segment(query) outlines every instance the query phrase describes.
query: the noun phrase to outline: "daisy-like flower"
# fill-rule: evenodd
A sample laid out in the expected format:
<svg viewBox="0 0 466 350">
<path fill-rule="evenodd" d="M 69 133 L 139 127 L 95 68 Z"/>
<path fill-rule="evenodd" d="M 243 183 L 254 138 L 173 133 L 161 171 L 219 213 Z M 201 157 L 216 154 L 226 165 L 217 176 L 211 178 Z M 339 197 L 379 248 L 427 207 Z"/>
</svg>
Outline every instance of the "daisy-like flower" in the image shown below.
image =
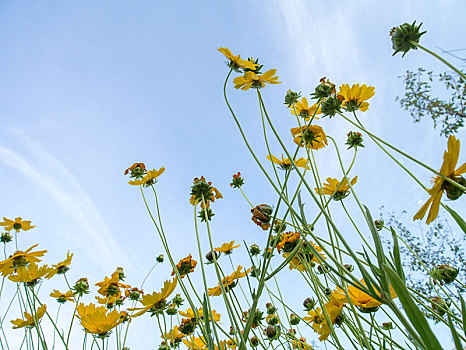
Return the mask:
<svg viewBox="0 0 466 350">
<path fill-rule="evenodd" d="M 342 107 L 351 112 L 352 111 L 359 110 L 363 112 L 368 110 L 369 103 L 365 101 L 371 98 L 376 93 L 374 92 L 375 88 L 370 86 L 355 84 L 351 87 L 347 84 L 340 85 L 339 91 L 337 95 L 342 102 Z"/>
<path fill-rule="evenodd" d="M 225 55 L 225 56 L 229 61 L 227 64 L 228 67 L 240 73 L 240 69 L 248 69 L 255 70 L 257 66 L 255 63 L 248 60 L 244 60 L 240 58 L 240 55 L 234 56 L 228 48 L 219 47 L 218 51 Z"/>
<path fill-rule="evenodd" d="M 35 225 L 33 226 L 30 225 L 31 221 L 23 221 L 21 217 L 18 217 L 13 220 L 3 217 L 4 222 L 0 222 L 0 226 L 3 226 L 5 230 L 10 231 L 14 229 L 17 233 L 21 230 L 26 231 L 36 227 Z"/>
<path fill-rule="evenodd" d="M 122 305 L 125 298 L 123 297 L 122 296 L 121 291 L 118 291 L 118 293 L 114 295 L 112 293 L 111 297 L 110 295 L 104 297 L 96 296 L 95 297 L 98 302 L 98 304 L 105 305 L 107 309 L 111 309 L 118 305 L 118 306 Z"/>
<path fill-rule="evenodd" d="M 223 287 L 227 293 L 230 289 L 235 287 L 237 283 L 236 280 L 240 278 L 245 277 L 247 273 L 249 273 L 250 269 L 247 270 L 242 272 L 243 268 L 242 266 L 238 266 L 237 270 L 233 272 L 230 276 L 225 277 L 222 281 Z M 220 283 L 218 286 L 211 288 L 208 289 L 208 295 L 211 296 L 218 296 L 222 294 L 222 289 L 220 285 Z"/>
<path fill-rule="evenodd" d="M 18 283 L 24 283 L 29 286 L 33 286 L 37 284 L 41 279 L 41 278 L 45 278 L 49 279 L 53 277 L 56 272 L 54 268 L 50 268 L 46 265 L 40 267 L 33 262 L 25 266 L 21 266 L 16 269 L 15 273 L 7 277 L 12 281 Z"/>
<path fill-rule="evenodd" d="M 17 251 L 7 259 L 0 262 L 0 273 L 5 277 L 13 274 L 18 267 L 25 266 L 32 262 L 32 263 L 36 263 L 41 261 L 40 257 L 44 256 L 47 250 L 37 251 L 31 251 L 39 245 L 37 244 L 24 251 Z"/>
<path fill-rule="evenodd" d="M 120 312 L 116 310 L 110 311 L 104 306 L 97 307 L 92 303 L 88 305 L 81 304 L 76 307 L 77 315 L 86 333 L 93 334 L 101 338 L 107 337 L 112 329 L 124 321 L 126 316 L 126 313 L 122 311 Z"/>
<path fill-rule="evenodd" d="M 236 89 L 248 90 L 249 88 L 253 88 L 258 89 L 262 88 L 267 84 L 277 84 L 282 83 L 278 81 L 279 76 L 275 76 L 276 69 L 271 69 L 261 75 L 255 73 L 251 71 L 247 71 L 243 76 L 236 77 L 233 81 Z"/>
<path fill-rule="evenodd" d="M 206 204 L 206 207 L 209 208 L 210 202 L 214 202 L 216 198 L 217 199 L 223 198 L 223 197 L 219 190 L 212 186 L 212 182 L 207 182 L 205 178 L 202 175 L 201 178 L 195 178 L 191 187 L 191 195 L 190 202 L 193 206 L 197 204 L 201 204 L 201 208 L 205 207 L 204 206 L 203 199 Z"/>
<path fill-rule="evenodd" d="M 315 188 L 316 193 L 319 195 L 330 195 L 335 201 L 341 200 L 348 196 L 350 192 L 350 187 L 345 177 L 341 183 L 337 179 L 328 177 L 326 180 L 327 182 L 323 184 L 323 188 Z M 353 187 L 357 181 L 357 176 L 355 176 L 350 182 Z"/>
<path fill-rule="evenodd" d="M 235 350 L 237 347 L 236 341 L 232 339 L 227 339 L 229 340 L 220 341 L 220 349 L 224 350 L 229 349 Z"/>
<path fill-rule="evenodd" d="M 223 243 L 222 246 L 213 249 L 215 250 L 215 251 L 224 253 L 225 255 L 231 254 L 233 249 L 238 247 L 241 245 L 239 244 L 235 246 L 234 243 L 234 241 L 232 241 L 228 243 Z"/>
<path fill-rule="evenodd" d="M 59 263 L 51 266 L 56 269 L 56 273 L 59 274 L 63 274 L 70 270 L 68 266 L 72 263 L 71 262 L 73 255 L 73 253 L 70 254 L 68 250 L 66 259 Z"/>
<path fill-rule="evenodd" d="M 302 147 L 306 146 L 312 149 L 319 149 L 326 146 L 328 144 L 327 139 L 322 127 L 315 125 L 309 125 L 307 126 L 297 127 L 291 129 L 291 133 L 294 138 L 294 142 Z M 301 139 L 304 141 L 301 144 Z"/>
<path fill-rule="evenodd" d="M 191 254 L 190 254 L 185 258 L 181 259 L 177 265 L 176 266 L 176 270 L 177 268 L 178 272 L 182 278 L 189 273 L 193 272 L 198 262 L 193 259 Z M 172 271 L 172 276 L 174 276 L 176 271 Z"/>
<path fill-rule="evenodd" d="M 100 287 L 98 291 L 98 293 L 106 297 L 116 295 L 121 293 L 120 288 L 126 289 L 127 288 L 131 288 L 131 286 L 130 285 L 126 285 L 120 282 L 121 279 L 120 276 L 121 271 L 118 269 L 112 274 L 111 278 L 105 277 L 104 280 L 95 284 Z"/>
<path fill-rule="evenodd" d="M 321 263 L 322 260 L 326 258 L 322 252 L 323 248 L 317 245 L 312 242 L 309 242 L 317 252 L 320 258 L 317 257 L 312 249 L 309 247 L 307 242 L 303 242 L 303 243 L 298 252 L 289 262 L 289 269 L 291 270 L 296 269 L 302 272 L 310 267 L 314 266 L 314 263 Z M 282 256 L 286 259 L 289 256 L 290 252 L 284 252 Z"/>
<path fill-rule="evenodd" d="M 165 168 L 163 167 L 156 171 L 155 169 L 149 171 L 140 179 L 133 180 L 128 182 L 128 184 L 136 186 L 143 185 L 145 186 L 143 187 L 148 187 L 156 183 L 157 181 L 157 177 L 161 175 L 165 170 Z"/>
<path fill-rule="evenodd" d="M 348 294 L 352 304 L 358 307 L 360 311 L 366 313 L 378 311 L 379 306 L 383 304 L 377 300 L 373 297 L 366 293 L 362 291 L 358 288 L 352 285 L 348 285 Z M 345 292 L 341 289 L 338 286 L 336 290 L 333 294 L 339 298 L 343 298 L 345 303 L 349 302 L 348 301 Z M 390 286 L 390 291 L 392 299 L 398 297 L 390 284 Z M 363 285 L 367 285 L 363 279 L 360 281 Z M 381 295 L 377 293 L 379 296 Z"/>
<path fill-rule="evenodd" d="M 9 321 L 14 325 L 13 328 L 16 329 L 25 327 L 30 328 L 36 327 L 35 326 L 37 321 L 38 322 L 44 315 L 46 310 L 46 306 L 44 303 L 43 305 L 39 307 L 35 313 L 34 317 L 28 313 L 24 311 L 24 316 L 25 320 L 19 318 L 15 320 Z"/>
<path fill-rule="evenodd" d="M 311 106 L 308 105 L 308 100 L 304 97 L 302 97 L 301 101 L 297 101 L 295 105 L 294 103 L 294 108 L 289 109 L 293 115 L 297 115 L 304 118 L 306 121 L 313 117 L 317 119 L 320 119 L 314 116 L 322 113 L 321 112 L 320 107 L 319 107 L 315 104 Z"/>
<path fill-rule="evenodd" d="M 267 159 L 278 165 L 282 170 L 287 170 L 291 168 L 293 166 L 290 159 L 288 158 L 284 158 L 283 153 L 281 157 L 282 158 L 281 160 L 276 157 L 272 155 L 267 155 Z M 303 158 L 298 158 L 300 159 L 295 159 L 294 162 L 297 167 L 300 167 L 305 168 L 309 170 L 310 168 L 307 164 L 307 159 Z"/>
<path fill-rule="evenodd" d="M 74 300 L 73 296 L 73 292 L 70 290 L 65 293 L 63 293 L 57 290 L 55 290 L 49 295 L 54 298 L 60 303 L 66 303 L 64 302 L 69 301 L 73 302 Z"/>
<path fill-rule="evenodd" d="M 291 341 L 291 342 L 293 349 L 306 350 L 313 350 L 313 347 L 310 345 L 306 343 L 306 339 L 302 337 L 299 340 L 297 339 Z"/>
<path fill-rule="evenodd" d="M 414 216 L 414 220 L 422 219 L 425 215 L 430 206 L 430 208 L 426 223 L 430 224 L 438 215 L 441 198 L 445 190 L 448 198 L 452 200 L 458 199 L 464 192 L 459 188 L 453 185 L 439 176 L 435 176 L 432 181 L 434 185 L 428 192 L 430 196 L 428 200 Z M 448 141 L 448 150 L 444 152 L 442 168 L 441 166 L 439 173 L 459 183 L 464 186 L 466 186 L 466 180 L 460 175 L 466 173 L 466 163 L 454 170 L 458 162 L 460 147 L 460 141 L 454 136 L 450 134 Z"/>
<path fill-rule="evenodd" d="M 196 315 L 194 311 L 190 308 L 185 311 L 179 311 L 179 314 L 190 319 L 196 319 Z M 221 317 L 220 313 L 219 315 L 215 310 L 212 310 L 212 313 L 213 319 L 215 322 L 219 322 Z M 197 310 L 198 315 L 202 320 L 204 316 L 204 312 L 202 307 L 201 307 Z M 211 319 L 210 314 L 210 312 L 207 312 L 209 319 Z"/>
<path fill-rule="evenodd" d="M 176 325 L 173 329 L 168 332 L 161 335 L 161 338 L 168 341 L 171 345 L 171 346 L 175 348 L 181 341 L 185 336 L 184 334 L 179 331 L 179 327 L 177 326 Z"/>
<path fill-rule="evenodd" d="M 183 339 L 183 343 L 187 346 L 189 350 L 208 350 L 207 342 L 203 336 L 197 338 L 193 336 L 191 336 L 191 337 Z"/>
<path fill-rule="evenodd" d="M 282 234 L 280 237 L 280 241 L 276 246 L 277 249 L 280 254 L 281 250 L 285 251 L 283 252 L 291 252 L 296 246 L 300 240 L 300 234 L 297 232 L 289 232 Z"/>
<path fill-rule="evenodd" d="M 146 294 L 139 300 L 143 307 L 135 308 L 131 308 L 127 311 L 139 311 L 132 316 L 135 317 L 142 315 L 149 310 L 153 315 L 163 310 L 167 305 L 166 299 L 169 297 L 176 287 L 177 283 L 177 279 L 176 278 L 171 281 L 168 280 L 164 282 L 164 285 L 160 292 L 154 292 L 151 294 Z"/>
</svg>

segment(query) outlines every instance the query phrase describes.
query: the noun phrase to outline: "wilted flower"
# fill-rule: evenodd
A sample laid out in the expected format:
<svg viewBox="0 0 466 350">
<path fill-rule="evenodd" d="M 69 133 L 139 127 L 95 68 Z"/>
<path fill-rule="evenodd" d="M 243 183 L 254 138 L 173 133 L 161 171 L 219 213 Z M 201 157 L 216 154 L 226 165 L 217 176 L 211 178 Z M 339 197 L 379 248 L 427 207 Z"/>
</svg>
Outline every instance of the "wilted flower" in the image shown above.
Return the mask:
<svg viewBox="0 0 466 350">
<path fill-rule="evenodd" d="M 191 254 L 190 254 L 185 258 L 180 260 L 178 264 L 177 263 L 176 268 L 178 272 L 182 278 L 189 273 L 193 272 L 198 262 L 193 259 Z M 175 271 L 173 271 L 171 275 L 173 276 L 175 275 Z"/>
<path fill-rule="evenodd" d="M 430 273 L 431 277 L 436 281 L 440 282 L 440 284 L 446 283 L 444 284 L 447 284 L 452 283 L 456 278 L 460 270 L 456 268 L 448 265 L 449 264 L 442 264 L 431 270 Z"/>
<path fill-rule="evenodd" d="M 270 220 L 271 222 L 272 217 L 271 215 L 273 211 L 272 207 L 266 204 L 261 204 L 252 209 L 251 210 L 252 215 L 253 213 L 252 219 L 254 222 L 264 230 L 267 230 L 271 225 Z"/>
<path fill-rule="evenodd" d="M 125 170 L 124 175 L 126 175 L 129 173 L 130 173 L 130 177 L 133 178 L 139 179 L 143 177 L 144 176 L 146 172 L 146 168 L 144 163 L 135 163 L 127 169 Z"/>
<path fill-rule="evenodd" d="M 443 316 L 448 310 L 451 304 L 451 302 L 450 301 L 446 301 L 442 299 L 437 296 L 436 296 L 431 299 L 431 306 L 434 312 L 440 316 Z"/>
<path fill-rule="evenodd" d="M 8 243 L 12 241 L 12 237 L 10 233 L 8 232 L 3 232 L 2 234 L 1 232 L 0 242 L 4 243 L 4 244 Z"/>
<path fill-rule="evenodd" d="M 244 179 L 241 177 L 241 173 L 239 171 L 238 173 L 233 175 L 233 178 L 231 183 L 230 184 L 233 188 L 237 188 L 241 187 L 244 183 Z"/>
</svg>

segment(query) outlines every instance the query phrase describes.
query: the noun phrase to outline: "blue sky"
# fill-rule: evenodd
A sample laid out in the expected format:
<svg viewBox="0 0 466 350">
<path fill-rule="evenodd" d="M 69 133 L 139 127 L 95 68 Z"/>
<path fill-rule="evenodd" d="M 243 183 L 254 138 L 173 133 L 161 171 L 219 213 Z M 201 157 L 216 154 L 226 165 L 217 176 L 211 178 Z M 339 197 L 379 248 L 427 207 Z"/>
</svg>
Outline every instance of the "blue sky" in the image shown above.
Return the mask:
<svg viewBox="0 0 466 350">
<path fill-rule="evenodd" d="M 247 203 L 229 185 L 232 174 L 241 171 L 246 181 L 245 191 L 254 203 L 274 203 L 275 196 L 246 149 L 223 101 L 222 88 L 227 69 L 217 47 L 226 46 L 245 57 L 259 57 L 265 69 L 276 68 L 283 84 L 264 88 L 263 94 L 273 120 L 289 147 L 293 145 L 288 131 L 295 123 L 281 101 L 288 88 L 309 95 L 320 78 L 326 76 L 336 83 L 364 83 L 377 87 L 369 111 L 361 116 L 367 128 L 435 168 L 439 168 L 446 143 L 429 120 L 413 125 L 410 116 L 399 108 L 394 98 L 402 93 L 403 82 L 397 77 L 420 66 L 439 72 L 447 69 L 420 51 L 393 57 L 388 32 L 394 25 L 419 20 L 428 32 L 421 41 L 428 47 L 449 49 L 464 48 L 464 23 L 458 14 L 466 10 L 462 1 L 390 1 L 309 2 L 305 1 L 175 2 L 133 1 L 4 2 L 0 2 L 0 47 L 1 51 L 0 80 L 0 172 L 3 180 L 0 216 L 27 218 L 39 226 L 21 236 L 21 243 L 28 246 L 36 242 L 49 251 L 48 262 L 54 262 L 64 257 L 68 249 L 74 252 L 75 278 L 81 277 L 77 269 L 96 282 L 119 266 L 125 266 L 129 281 L 139 282 L 161 249 L 137 189 L 127 185 L 123 172 L 131 163 L 142 161 L 152 168 L 167 168 L 157 184 L 166 228 L 176 257 L 183 258 L 195 245 L 191 207 L 188 202 L 189 188 L 193 178 L 203 175 L 223 192 L 225 198 L 216 204 L 213 225 L 217 244 L 232 239 L 263 244 L 264 234 L 251 223 Z M 399 212 L 408 207 L 408 219 L 426 199 L 426 194 L 366 138 L 366 147 L 360 152 L 354 171 L 358 176 L 358 195 L 376 216 L 381 205 Z M 230 86 L 229 95 L 254 147 L 267 163 L 255 93 L 236 91 Z M 350 127 L 343 120 L 333 118 L 320 124 L 339 141 L 345 161 L 349 162 L 352 155 L 343 145 Z M 324 177 L 340 177 L 334 151 L 322 149 L 318 159 Z M 166 264 L 159 269 L 147 288 L 158 288 L 171 270 Z M 431 174 L 405 160 L 403 164 L 409 165 L 427 185 Z M 457 202 L 451 206 L 464 213 L 465 204 Z M 271 147 L 277 155 L 282 153 L 277 143 Z M 159 340 L 150 339 L 147 345 L 154 346 Z M 296 305 L 300 305 L 304 290 L 297 298 Z M 464 130 L 457 137 L 464 139 Z"/>
</svg>

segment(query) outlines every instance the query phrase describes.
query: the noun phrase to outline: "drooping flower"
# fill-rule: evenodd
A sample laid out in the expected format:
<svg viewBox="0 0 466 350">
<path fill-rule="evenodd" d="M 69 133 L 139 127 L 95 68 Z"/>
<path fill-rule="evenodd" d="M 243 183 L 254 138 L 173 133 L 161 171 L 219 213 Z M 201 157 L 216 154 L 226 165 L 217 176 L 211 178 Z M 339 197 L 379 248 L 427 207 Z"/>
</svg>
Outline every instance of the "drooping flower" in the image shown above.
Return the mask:
<svg viewBox="0 0 466 350">
<path fill-rule="evenodd" d="M 4 222 L 0 222 L 0 226 L 3 226 L 5 230 L 10 231 L 14 229 L 17 233 L 21 230 L 26 231 L 36 227 L 35 225 L 33 226 L 30 225 L 31 221 L 23 221 L 21 217 L 17 217 L 14 221 L 5 217 L 3 217 Z"/>
<path fill-rule="evenodd" d="M 32 262 L 36 263 L 42 260 L 38 258 L 44 256 L 47 250 L 37 251 L 31 251 L 39 245 L 37 244 L 29 248 L 25 252 L 17 251 L 7 259 L 0 262 L 0 273 L 5 277 L 15 272 L 18 267 L 25 266 Z"/>
<path fill-rule="evenodd" d="M 46 306 L 44 303 L 43 305 L 39 307 L 35 313 L 35 315 L 33 316 L 26 312 L 24 312 L 24 316 L 25 320 L 21 319 L 12 320 L 11 323 L 13 323 L 13 329 L 23 328 L 24 327 L 33 328 L 40 319 L 44 316 L 46 310 Z"/>
<path fill-rule="evenodd" d="M 431 197 L 428 200 L 414 216 L 414 220 L 422 219 L 425 215 L 430 206 L 430 208 L 426 223 L 430 224 L 438 215 L 441 198 L 445 190 L 447 197 L 452 200 L 457 199 L 465 192 L 441 177 L 436 175 L 433 179 L 434 186 L 427 191 Z M 444 152 L 443 163 L 439 173 L 455 181 L 463 186 L 466 186 L 466 179 L 460 175 L 466 173 L 466 163 L 455 170 L 455 168 L 458 162 L 460 147 L 460 141 L 454 136 L 450 134 L 448 141 L 448 150 Z"/>
<path fill-rule="evenodd" d="M 295 105 L 294 103 L 294 108 L 290 108 L 291 113 L 298 116 L 303 117 L 306 121 L 313 117 L 316 119 L 320 119 L 314 116 L 321 113 L 320 107 L 316 103 L 311 106 L 308 105 L 308 100 L 304 97 L 302 97 L 301 101 L 297 101 Z"/>
<path fill-rule="evenodd" d="M 231 254 L 232 250 L 240 246 L 239 244 L 235 246 L 234 243 L 234 241 L 232 241 L 228 243 L 223 243 L 220 247 L 214 248 L 215 251 L 224 253 L 228 255 L 229 254 Z"/>
<path fill-rule="evenodd" d="M 279 76 L 275 76 L 276 72 L 276 69 L 271 69 L 261 75 L 255 73 L 251 71 L 247 71 L 243 76 L 236 77 L 233 81 L 236 89 L 248 90 L 249 88 L 253 88 L 258 89 L 262 88 L 267 84 L 277 84 L 282 83 L 278 81 Z"/>
<path fill-rule="evenodd" d="M 212 182 L 207 182 L 205 178 L 202 175 L 201 178 L 195 178 L 191 187 L 191 195 L 190 202 L 193 206 L 197 204 L 201 204 L 202 209 L 204 206 L 204 201 L 208 209 L 210 205 L 210 202 L 214 202 L 216 198 L 217 199 L 223 198 L 223 197 L 219 190 L 212 186 Z"/>
<path fill-rule="evenodd" d="M 39 282 L 41 278 L 45 278 L 50 279 L 55 275 L 56 271 L 55 269 L 51 268 L 46 265 L 40 267 L 33 262 L 32 262 L 25 266 L 20 266 L 16 269 L 15 273 L 7 277 L 14 282 L 20 283 L 20 282 L 24 283 L 29 286 L 33 286 Z"/>
<path fill-rule="evenodd" d="M 313 149 L 319 149 L 326 146 L 328 144 L 327 139 L 322 127 L 315 125 L 310 125 L 306 126 L 298 127 L 291 129 L 291 133 L 294 138 L 294 142 L 302 147 L 306 146 L 307 147 Z"/>
<path fill-rule="evenodd" d="M 143 307 L 135 308 L 131 308 L 127 310 L 132 311 L 139 311 L 133 315 L 134 318 L 141 315 L 148 311 L 153 315 L 163 310 L 167 305 L 166 299 L 169 297 L 176 287 L 177 283 L 177 279 L 176 278 L 171 281 L 168 280 L 164 282 L 164 285 L 160 292 L 154 292 L 151 294 L 146 294 L 139 300 Z"/>
<path fill-rule="evenodd" d="M 253 62 L 248 60 L 245 60 L 241 59 L 240 55 L 234 56 L 228 48 L 219 47 L 218 51 L 225 55 L 225 56 L 229 61 L 227 64 L 228 67 L 238 72 L 242 69 L 248 69 L 255 70 L 257 66 L 258 65 Z"/>
<path fill-rule="evenodd" d="M 315 188 L 316 193 L 319 195 L 331 195 L 334 200 L 338 201 L 343 199 L 349 195 L 350 187 L 348 183 L 346 178 L 341 182 L 334 178 L 329 178 L 326 179 L 327 182 L 323 184 L 323 188 Z M 350 182 L 353 187 L 357 181 L 357 176 L 355 176 Z"/>
<path fill-rule="evenodd" d="M 149 171 L 140 179 L 133 180 L 128 182 L 128 184 L 137 186 L 142 185 L 145 187 L 149 187 L 157 182 L 157 177 L 161 175 L 165 170 L 165 168 L 163 167 L 156 171 L 155 169 Z"/>
<path fill-rule="evenodd" d="M 271 225 L 270 220 L 271 222 L 272 216 L 273 208 L 270 206 L 266 204 L 261 204 L 250 210 L 253 215 L 251 219 L 259 226 L 264 230 L 267 230 Z"/>
<path fill-rule="evenodd" d="M 55 290 L 49 295 L 54 298 L 60 303 L 66 303 L 64 302 L 69 301 L 74 302 L 73 293 L 71 290 L 69 290 L 65 293 L 63 293 L 57 290 Z"/>
<path fill-rule="evenodd" d="M 96 283 L 95 285 L 99 287 L 98 293 L 106 297 L 113 296 L 121 293 L 120 288 L 126 289 L 127 288 L 131 288 L 131 286 L 129 285 L 124 284 L 119 281 L 121 280 L 120 275 L 121 273 L 119 269 L 118 269 L 111 275 L 110 279 L 106 276 L 103 281 Z"/>
<path fill-rule="evenodd" d="M 73 253 L 70 254 L 68 250 L 67 254 L 67 258 L 61 262 L 55 265 L 51 265 L 56 269 L 56 273 L 59 274 L 63 274 L 70 270 L 68 266 L 72 263 L 71 262 L 73 255 Z"/>
<path fill-rule="evenodd" d="M 191 254 L 190 254 L 185 258 L 181 259 L 177 265 L 176 264 L 176 268 L 181 277 L 182 278 L 189 273 L 193 272 L 198 262 L 193 259 Z M 172 271 L 172 276 L 174 276 L 176 271 Z"/>
<path fill-rule="evenodd" d="M 267 155 L 267 159 L 278 165 L 282 170 L 287 170 L 293 167 L 291 160 L 288 158 L 284 158 L 283 153 L 281 158 L 281 160 L 276 157 L 272 155 L 271 156 Z M 300 167 L 305 168 L 309 170 L 310 168 L 307 164 L 307 159 L 303 158 L 298 158 L 300 159 L 295 159 L 294 162 L 297 167 Z"/>
<path fill-rule="evenodd" d="M 237 282 L 235 281 L 238 279 L 246 276 L 247 273 L 249 273 L 250 269 L 247 270 L 242 272 L 243 268 L 242 266 L 238 266 L 237 270 L 235 271 L 230 275 L 222 279 L 222 285 L 227 293 L 230 289 L 235 287 Z M 220 283 L 218 286 L 211 288 L 208 289 L 208 295 L 211 296 L 218 296 L 222 294 L 222 289 Z"/>
<path fill-rule="evenodd" d="M 109 311 L 105 306 L 97 307 L 92 303 L 88 305 L 81 304 L 76 307 L 77 315 L 86 333 L 94 334 L 102 338 L 107 337 L 110 331 L 125 320 L 127 314 L 123 311 L 116 311 L 118 310 Z"/>
<path fill-rule="evenodd" d="M 368 111 L 369 103 L 365 101 L 371 98 L 375 93 L 375 87 L 370 86 L 355 84 L 351 87 L 347 84 L 340 85 L 340 89 L 337 95 L 342 102 L 342 107 L 351 112 L 352 111 L 359 110 L 363 112 Z"/>
</svg>

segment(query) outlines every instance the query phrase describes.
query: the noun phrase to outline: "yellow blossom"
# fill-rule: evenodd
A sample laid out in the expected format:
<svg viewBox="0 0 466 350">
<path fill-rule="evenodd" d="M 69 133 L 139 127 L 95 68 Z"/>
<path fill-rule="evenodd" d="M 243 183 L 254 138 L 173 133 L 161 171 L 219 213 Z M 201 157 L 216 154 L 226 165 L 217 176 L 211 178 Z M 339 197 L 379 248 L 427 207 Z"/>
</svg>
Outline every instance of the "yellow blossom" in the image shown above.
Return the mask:
<svg viewBox="0 0 466 350">
<path fill-rule="evenodd" d="M 241 88 L 243 90 L 247 90 L 250 88 L 254 88 L 258 89 L 264 87 L 267 83 L 272 84 L 277 84 L 282 83 L 278 81 L 278 76 L 275 77 L 276 69 L 271 69 L 261 75 L 255 73 L 251 71 L 245 72 L 244 76 L 240 76 L 234 79 L 235 88 L 237 89 Z"/>
<path fill-rule="evenodd" d="M 13 274 L 8 277 L 11 281 L 19 283 L 20 282 L 35 285 L 42 277 L 49 279 L 53 277 L 56 273 L 55 269 L 49 268 L 46 264 L 40 267 L 36 264 L 32 262 L 25 266 L 21 266 L 16 269 L 15 274 Z"/>
<path fill-rule="evenodd" d="M 35 326 L 36 325 L 36 321 L 39 321 L 44 315 L 46 310 L 46 306 L 44 303 L 43 305 L 39 307 L 35 313 L 35 315 L 33 316 L 26 312 L 24 312 L 24 316 L 25 320 L 21 319 L 12 320 L 11 322 L 14 326 L 13 327 L 14 329 L 26 327 L 31 328 Z"/>
<path fill-rule="evenodd" d="M 239 244 L 235 246 L 234 243 L 234 241 L 232 241 L 228 243 L 223 243 L 221 247 L 214 248 L 214 250 L 218 252 L 222 252 L 226 254 L 230 254 L 234 248 L 236 248 L 240 246 Z"/>
<path fill-rule="evenodd" d="M 196 317 L 196 313 L 195 315 L 194 311 L 190 308 L 185 311 L 179 311 L 179 313 L 180 315 L 191 319 L 195 319 Z M 215 310 L 212 310 L 212 313 L 213 319 L 215 322 L 219 322 L 221 317 L 220 313 L 219 315 Z M 197 311 L 198 316 L 202 319 L 204 316 L 204 312 L 202 307 L 200 307 Z M 210 314 L 210 312 L 206 313 L 209 315 L 209 319 L 211 319 Z"/>
<path fill-rule="evenodd" d="M 168 280 L 164 282 L 164 285 L 160 292 L 154 292 L 151 294 L 146 294 L 139 300 L 143 307 L 137 308 L 131 308 L 127 310 L 132 311 L 139 311 L 132 316 L 134 317 L 139 316 L 152 309 L 153 312 L 157 312 L 158 310 L 163 309 L 166 305 L 166 300 L 174 290 L 177 284 L 177 280 L 176 278 L 171 281 Z"/>
<path fill-rule="evenodd" d="M 319 195 L 323 195 L 323 194 L 332 196 L 333 200 L 340 200 L 348 196 L 350 188 L 346 178 L 341 182 L 334 178 L 326 178 L 327 183 L 324 183 L 322 188 L 315 188 L 316 193 Z M 353 187 L 357 181 L 357 176 L 355 176 L 350 182 Z"/>
<path fill-rule="evenodd" d="M 0 262 L 0 273 L 4 276 L 12 275 L 17 267 L 25 266 L 31 262 L 36 263 L 42 260 L 38 258 L 43 256 L 48 250 L 36 251 L 31 250 L 39 245 L 37 244 L 29 248 L 25 252 L 17 251 L 7 259 Z"/>
<path fill-rule="evenodd" d="M 271 156 L 267 155 L 267 159 L 272 161 L 273 163 L 278 164 L 281 169 L 283 170 L 287 170 L 291 168 L 292 166 L 291 160 L 288 158 L 284 158 L 283 153 L 281 157 L 282 159 L 280 160 L 276 157 L 272 155 Z M 305 168 L 309 170 L 310 168 L 307 164 L 307 159 L 303 158 L 298 158 L 300 159 L 295 159 L 294 162 L 297 167 L 300 167 Z"/>
<path fill-rule="evenodd" d="M 240 55 L 234 56 L 228 48 L 219 47 L 218 51 L 225 55 L 226 58 L 230 61 L 228 65 L 230 67 L 235 70 L 242 69 L 247 68 L 245 69 L 255 70 L 257 66 L 258 65 L 250 61 L 241 59 Z"/>
<path fill-rule="evenodd" d="M 146 175 L 140 179 L 133 180 L 128 182 L 128 184 L 137 186 L 140 185 L 149 186 L 153 184 L 157 181 L 156 178 L 162 174 L 165 170 L 165 168 L 163 167 L 156 171 L 155 169 L 148 171 Z"/>
<path fill-rule="evenodd" d="M 372 97 L 376 93 L 374 92 L 375 88 L 370 86 L 355 84 L 351 87 L 347 84 L 340 85 L 340 89 L 337 95 L 342 102 L 342 107 L 346 108 L 349 111 L 359 110 L 363 112 L 368 110 L 369 104 L 368 102 L 364 102 Z"/>
<path fill-rule="evenodd" d="M 8 231 L 14 230 L 18 232 L 21 230 L 26 231 L 31 229 L 35 227 L 30 225 L 31 221 L 23 221 L 21 217 L 17 217 L 14 221 L 10 219 L 3 217 L 4 222 L 0 222 L 0 226 L 2 226 Z"/>
<path fill-rule="evenodd" d="M 297 101 L 294 106 L 295 107 L 290 109 L 290 110 L 293 115 L 295 115 L 303 117 L 306 121 L 310 119 L 313 115 L 315 119 L 320 119 L 314 116 L 321 113 L 320 107 L 319 107 L 315 104 L 311 106 L 308 105 L 308 100 L 304 97 L 300 100 L 302 101 Z"/>
<path fill-rule="evenodd" d="M 50 295 L 51 297 L 56 298 L 59 303 L 66 303 L 64 302 L 69 301 L 73 302 L 74 300 L 72 291 L 70 290 L 65 293 L 63 293 L 57 290 L 54 290 Z"/>
<path fill-rule="evenodd" d="M 328 144 L 327 139 L 322 127 L 315 125 L 309 125 L 307 126 L 297 127 L 291 129 L 291 133 L 294 138 L 294 142 L 302 147 L 306 146 L 312 149 L 319 149 L 326 146 Z M 303 142 L 301 143 L 302 138 Z"/>
<path fill-rule="evenodd" d="M 224 288 L 227 292 L 236 285 L 236 280 L 240 278 L 245 277 L 247 273 L 249 273 L 250 269 L 249 269 L 244 272 L 242 272 L 243 267 L 242 266 L 238 266 L 237 270 L 232 273 L 231 275 L 226 277 L 222 279 L 222 283 Z M 218 286 L 211 288 L 208 289 L 208 295 L 211 296 L 218 296 L 222 294 L 222 287 L 221 289 L 220 283 Z"/>
<path fill-rule="evenodd" d="M 77 316 L 85 330 L 85 332 L 97 335 L 103 337 L 107 335 L 109 331 L 124 321 L 126 313 L 122 311 L 120 312 L 116 310 L 110 311 L 104 306 L 97 307 L 92 303 L 87 306 L 81 303 L 77 307 Z"/>
</svg>

